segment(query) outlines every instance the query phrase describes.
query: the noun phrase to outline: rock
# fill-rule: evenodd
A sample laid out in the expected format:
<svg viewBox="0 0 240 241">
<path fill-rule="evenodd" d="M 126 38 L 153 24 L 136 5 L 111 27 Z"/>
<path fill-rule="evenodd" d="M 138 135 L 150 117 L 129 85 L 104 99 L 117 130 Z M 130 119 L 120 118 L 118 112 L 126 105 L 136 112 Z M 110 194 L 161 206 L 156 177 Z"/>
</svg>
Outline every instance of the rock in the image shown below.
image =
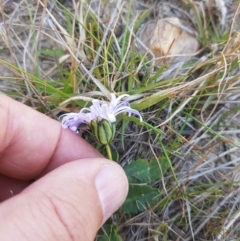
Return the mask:
<svg viewBox="0 0 240 241">
<path fill-rule="evenodd" d="M 139 51 L 144 54 L 148 51 L 141 44 L 141 42 L 151 51 L 155 59 L 155 63 L 158 64 L 165 63 L 169 64 L 173 62 L 180 62 L 189 60 L 191 56 L 195 54 L 199 48 L 200 44 L 197 39 L 194 35 L 192 31 L 182 24 L 178 18 L 165 18 L 154 22 L 150 22 L 145 25 L 141 32 L 139 38 L 140 38 Z"/>
</svg>

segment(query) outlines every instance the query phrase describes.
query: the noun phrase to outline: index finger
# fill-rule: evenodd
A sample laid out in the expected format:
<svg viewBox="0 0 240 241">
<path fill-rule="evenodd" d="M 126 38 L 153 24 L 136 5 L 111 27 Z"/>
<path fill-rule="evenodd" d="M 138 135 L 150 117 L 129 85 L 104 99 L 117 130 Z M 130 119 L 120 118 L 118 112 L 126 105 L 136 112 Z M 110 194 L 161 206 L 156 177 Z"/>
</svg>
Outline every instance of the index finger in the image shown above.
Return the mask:
<svg viewBox="0 0 240 241">
<path fill-rule="evenodd" d="M 0 93 L 0 121 L 1 125 L 0 130 L 0 173 L 11 177 L 25 180 L 35 178 L 43 172 L 47 172 L 67 162 L 78 159 L 96 157 L 101 157 L 101 154 L 97 152 L 94 148 L 81 138 L 70 131 L 62 129 L 61 124 L 54 120 Z"/>
</svg>

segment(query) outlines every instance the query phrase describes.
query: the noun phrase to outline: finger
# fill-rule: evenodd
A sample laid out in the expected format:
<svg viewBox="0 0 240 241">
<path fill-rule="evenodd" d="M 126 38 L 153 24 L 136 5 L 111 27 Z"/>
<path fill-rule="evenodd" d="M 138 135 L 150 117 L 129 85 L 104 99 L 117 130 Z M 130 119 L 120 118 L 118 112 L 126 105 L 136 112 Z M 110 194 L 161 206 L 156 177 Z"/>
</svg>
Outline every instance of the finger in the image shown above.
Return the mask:
<svg viewBox="0 0 240 241">
<path fill-rule="evenodd" d="M 31 185 L 20 194 L 4 202 L 0 206 L 0 227 L 1 239 L 6 241 L 23 240 L 50 240 L 54 241 L 59 239 L 67 241 L 76 240 L 92 241 L 97 231 L 101 225 L 122 203 L 126 197 L 128 188 L 126 176 L 120 166 L 113 162 L 103 159 L 85 159 L 80 161 L 75 161 L 65 164 L 49 173 Z"/>
<path fill-rule="evenodd" d="M 81 138 L 70 131 L 62 129 L 60 123 L 4 95 L 0 94 L 0 121 L 1 125 L 0 132 L 0 173 L 14 178 L 25 179 L 30 179 L 34 178 L 38 175 L 45 169 L 49 171 L 56 167 L 72 160 L 93 157 L 102 157 L 99 153 Z"/>
<path fill-rule="evenodd" d="M 1 202 L 17 194 L 18 194 L 29 185 L 33 182 L 32 181 L 20 180 L 12 178 L 2 175 L 0 175 L 0 202 Z"/>
</svg>

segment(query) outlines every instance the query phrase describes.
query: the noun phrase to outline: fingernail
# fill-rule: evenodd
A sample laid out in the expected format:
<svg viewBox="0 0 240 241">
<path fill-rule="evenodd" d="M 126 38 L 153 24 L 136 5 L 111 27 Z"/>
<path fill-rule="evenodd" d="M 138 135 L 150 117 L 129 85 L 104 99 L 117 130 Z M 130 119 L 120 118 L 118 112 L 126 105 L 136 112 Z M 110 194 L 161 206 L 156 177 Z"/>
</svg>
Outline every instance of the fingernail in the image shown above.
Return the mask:
<svg viewBox="0 0 240 241">
<path fill-rule="evenodd" d="M 101 202 L 103 213 L 103 222 L 104 222 L 121 206 L 125 199 L 127 195 L 128 191 L 128 182 L 123 170 L 113 165 L 107 164 L 102 167 L 97 175 L 95 179 L 95 185 Z"/>
</svg>

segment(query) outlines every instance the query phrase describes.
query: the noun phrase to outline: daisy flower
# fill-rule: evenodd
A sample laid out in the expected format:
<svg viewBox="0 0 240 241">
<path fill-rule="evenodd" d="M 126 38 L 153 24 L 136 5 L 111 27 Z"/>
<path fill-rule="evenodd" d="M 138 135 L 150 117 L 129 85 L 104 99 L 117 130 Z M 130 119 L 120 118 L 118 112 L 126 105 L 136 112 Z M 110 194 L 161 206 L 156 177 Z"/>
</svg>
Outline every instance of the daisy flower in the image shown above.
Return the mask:
<svg viewBox="0 0 240 241">
<path fill-rule="evenodd" d="M 117 115 L 122 113 L 126 113 L 130 116 L 133 115 L 137 115 L 142 122 L 142 118 L 140 114 L 137 110 L 131 108 L 129 102 L 121 100 L 125 97 L 129 95 L 122 95 L 116 98 L 116 97 L 112 92 L 111 96 L 111 100 L 110 102 L 101 104 L 99 100 L 96 99 L 92 100 L 92 104 L 93 105 L 88 108 L 84 108 L 79 111 L 81 112 L 75 113 L 71 113 L 65 114 L 61 116 L 62 127 L 71 129 L 73 132 L 78 133 L 78 128 L 80 124 L 84 123 L 90 126 L 91 129 L 91 123 L 96 121 L 99 122 L 103 120 L 108 122 L 112 124 L 116 122 L 116 117 Z"/>
<path fill-rule="evenodd" d="M 142 122 L 142 118 L 140 114 L 137 110 L 131 108 L 129 102 L 121 100 L 128 95 L 122 95 L 116 98 L 115 94 L 111 94 L 111 101 L 106 103 L 100 103 L 100 101 L 96 99 L 92 100 L 92 104 L 89 108 L 85 108 L 81 109 L 79 113 L 71 113 L 65 114 L 61 116 L 62 128 L 68 128 L 74 132 L 78 134 L 78 129 L 81 124 L 84 123 L 88 125 L 90 129 L 93 136 L 98 143 L 105 145 L 108 157 L 112 160 L 112 156 L 110 146 L 110 144 L 114 137 L 115 136 L 116 128 L 115 124 L 116 120 L 116 116 L 122 113 L 126 113 L 130 116 L 133 115 L 137 115 Z"/>
</svg>

